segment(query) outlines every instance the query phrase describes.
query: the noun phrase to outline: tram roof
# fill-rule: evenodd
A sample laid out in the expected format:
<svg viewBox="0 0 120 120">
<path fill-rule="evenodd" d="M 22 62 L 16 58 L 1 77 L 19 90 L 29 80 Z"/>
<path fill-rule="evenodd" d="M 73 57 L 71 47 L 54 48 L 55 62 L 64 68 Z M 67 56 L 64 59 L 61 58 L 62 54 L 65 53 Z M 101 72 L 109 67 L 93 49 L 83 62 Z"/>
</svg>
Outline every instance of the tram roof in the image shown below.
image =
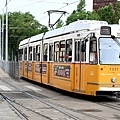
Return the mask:
<svg viewBox="0 0 120 120">
<path fill-rule="evenodd" d="M 30 42 L 37 41 L 37 40 L 41 40 L 43 37 L 44 33 L 43 33 L 33 36 L 30 38 Z"/>
<path fill-rule="evenodd" d="M 111 28 L 111 34 L 116 36 L 119 35 L 120 37 L 120 24 L 113 24 L 109 25 Z"/>
<path fill-rule="evenodd" d="M 105 21 L 90 20 L 80 20 L 76 21 L 68 25 L 54 30 L 46 32 L 45 36 L 43 37 L 46 38 L 47 38 L 60 35 L 63 34 L 64 34 L 76 31 L 85 30 L 89 30 L 94 29 L 99 26 L 106 25 L 107 25 L 109 24 Z"/>
<path fill-rule="evenodd" d="M 92 30 L 99 27 L 103 25 L 107 25 L 109 24 L 105 21 L 90 20 L 80 20 L 76 21 L 72 23 L 71 23 L 68 25 L 57 29 L 46 32 L 45 36 L 44 37 L 45 39 L 48 38 L 60 35 L 65 34 L 72 32 L 83 30 Z M 43 36 L 44 33 L 42 33 L 31 37 L 30 39 L 30 37 L 21 41 L 19 45 L 20 46 L 28 43 L 29 42 L 38 41 L 36 40 L 41 40 Z"/>
<path fill-rule="evenodd" d="M 116 30 L 120 30 L 120 25 L 118 24 L 112 24 L 108 25 L 113 29 Z"/>
<path fill-rule="evenodd" d="M 22 40 L 19 45 L 20 46 L 25 44 L 29 44 L 28 43 L 30 39 L 31 38 L 27 38 L 23 40 Z"/>
</svg>

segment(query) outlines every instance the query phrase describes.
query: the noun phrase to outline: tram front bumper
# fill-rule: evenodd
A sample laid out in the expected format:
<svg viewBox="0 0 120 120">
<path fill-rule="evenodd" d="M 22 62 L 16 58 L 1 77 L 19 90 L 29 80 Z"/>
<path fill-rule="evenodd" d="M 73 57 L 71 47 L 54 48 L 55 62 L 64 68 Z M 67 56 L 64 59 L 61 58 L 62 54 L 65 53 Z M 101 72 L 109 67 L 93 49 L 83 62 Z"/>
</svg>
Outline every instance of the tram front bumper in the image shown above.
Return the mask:
<svg viewBox="0 0 120 120">
<path fill-rule="evenodd" d="M 120 98 L 120 92 L 118 91 L 96 91 L 96 96 L 100 96 L 113 97 Z"/>
<path fill-rule="evenodd" d="M 112 87 L 99 87 L 101 88 L 97 91 L 96 92 L 96 96 L 106 96 L 113 97 L 120 98 L 120 88 Z"/>
</svg>

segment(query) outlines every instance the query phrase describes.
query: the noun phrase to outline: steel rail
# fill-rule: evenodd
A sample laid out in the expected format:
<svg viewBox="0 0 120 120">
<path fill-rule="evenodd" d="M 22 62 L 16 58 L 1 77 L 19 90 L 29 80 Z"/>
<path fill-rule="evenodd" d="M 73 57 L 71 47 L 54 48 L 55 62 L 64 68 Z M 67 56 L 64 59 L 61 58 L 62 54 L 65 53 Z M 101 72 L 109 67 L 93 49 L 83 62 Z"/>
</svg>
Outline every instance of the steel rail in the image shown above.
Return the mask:
<svg viewBox="0 0 120 120">
<path fill-rule="evenodd" d="M 21 90 L 21 88 L 8 82 L 8 81 L 5 80 L 3 81 L 12 86 L 21 92 L 33 98 L 34 99 L 35 99 L 42 102 L 43 103 L 53 108 L 58 111 L 71 118 L 74 120 L 81 120 L 81 119 L 73 115 L 58 108 L 58 105 L 53 105 L 55 104 L 51 103 L 50 102 L 45 100 L 30 93 L 23 90 Z M 105 120 L 107 119 L 103 118 L 93 115 L 82 112 L 79 113 L 82 114 L 89 117 L 98 119 L 99 120 Z M 73 112 L 77 112 L 78 113 L 76 110 L 67 109 L 70 110 Z M 68 108 L 64 108 L 62 105 L 62 108 L 66 109 Z M 59 107 L 61 107 L 60 105 Z"/>
<path fill-rule="evenodd" d="M 0 94 L 4 101 L 6 101 L 15 112 L 16 114 L 17 112 L 17 114 L 20 118 L 24 120 L 28 120 L 26 116 L 21 113 L 23 112 L 21 112 L 13 105 L 9 99 L 6 98 L 8 97 L 5 97 L 1 92 Z"/>
<path fill-rule="evenodd" d="M 0 93 L 3 98 L 8 101 L 12 104 L 13 103 L 18 105 L 28 110 L 41 116 L 50 120 L 54 120 L 52 119 L 51 118 L 41 114 L 33 110 L 31 110 L 31 109 L 26 107 L 26 106 L 21 105 L 21 104 L 16 102 L 13 100 L 12 100 L 6 96 L 1 93 Z"/>
<path fill-rule="evenodd" d="M 64 111 L 57 108 L 58 107 L 54 105 L 49 103 L 49 102 L 46 101 L 41 98 L 38 97 L 27 92 L 23 90 L 21 90 L 21 88 L 17 86 L 16 88 L 16 85 L 14 85 L 10 83 L 4 79 L 4 81 L 2 77 L 1 79 L 0 77 L 1 81 L 2 79 L 3 81 L 4 82 L 10 85 L 18 90 L 23 93 L 33 98 L 34 99 L 38 100 L 47 105 L 62 113 L 67 116 L 73 119 L 74 120 L 79 120 L 81 119 L 69 113 Z"/>
</svg>

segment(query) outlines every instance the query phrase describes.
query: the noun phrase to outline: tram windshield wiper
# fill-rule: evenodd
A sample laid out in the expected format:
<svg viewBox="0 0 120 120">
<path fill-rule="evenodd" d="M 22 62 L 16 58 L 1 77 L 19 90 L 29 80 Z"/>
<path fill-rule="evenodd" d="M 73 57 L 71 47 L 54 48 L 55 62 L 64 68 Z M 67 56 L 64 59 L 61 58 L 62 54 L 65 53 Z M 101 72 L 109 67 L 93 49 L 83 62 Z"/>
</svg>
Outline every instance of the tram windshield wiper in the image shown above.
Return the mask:
<svg viewBox="0 0 120 120">
<path fill-rule="evenodd" d="M 119 47 L 120 47 L 120 41 L 118 40 L 119 39 L 114 36 L 111 36 L 112 39 L 116 42 Z"/>
</svg>

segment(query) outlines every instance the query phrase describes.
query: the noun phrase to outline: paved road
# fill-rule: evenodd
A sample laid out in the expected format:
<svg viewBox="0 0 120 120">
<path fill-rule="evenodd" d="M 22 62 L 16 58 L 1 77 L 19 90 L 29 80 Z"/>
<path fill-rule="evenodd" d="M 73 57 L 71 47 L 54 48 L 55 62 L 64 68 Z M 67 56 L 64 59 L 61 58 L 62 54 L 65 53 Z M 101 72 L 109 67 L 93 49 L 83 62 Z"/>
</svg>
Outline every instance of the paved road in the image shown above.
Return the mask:
<svg viewBox="0 0 120 120">
<path fill-rule="evenodd" d="M 0 99 L 0 120 L 21 120 L 20 116 L 19 118 L 17 114 L 15 114 L 15 113 L 7 103 L 8 102 L 5 102 L 2 98 L 1 96 Z M 5 83 L 3 83 L 0 79 L 0 92 L 3 91 L 11 91 L 12 89 L 6 86 Z M 0 69 L 0 78 L 4 78 L 2 77 L 6 78 L 10 78 L 4 71 Z"/>
<path fill-rule="evenodd" d="M 15 85 L 20 87 L 21 88 L 26 91 L 29 91 L 30 93 L 34 93 L 39 96 L 39 97 L 52 103 L 55 103 L 55 105 L 59 105 L 57 106 L 70 114 L 74 114 L 76 116 L 81 120 L 118 120 L 120 119 L 120 115 L 118 110 L 114 110 L 114 109 L 103 106 L 100 105 L 90 101 L 88 101 L 83 98 L 76 98 L 69 96 L 66 95 L 56 91 L 50 90 L 41 86 L 36 85 L 23 80 L 14 80 L 10 77 L 3 71 L 0 68 L 0 78 L 2 78 Z M 38 101 L 36 101 L 20 93 L 19 90 L 10 85 L 6 83 L 2 80 L 0 80 L 0 93 L 2 93 L 14 100 L 19 101 L 19 103 L 23 103 L 30 107 L 28 108 L 33 108 L 38 112 L 51 116 L 51 119 L 56 120 L 74 120 L 74 119 L 67 117 L 61 113 L 57 110 L 54 110 L 49 107 Z M 3 100 L 1 96 L 0 99 L 0 120 L 21 120 L 21 119 L 11 108 L 8 104 L 8 103 Z M 28 120 L 34 120 L 32 119 L 39 120 L 46 120 L 48 119 L 44 119 L 38 115 L 32 113 L 32 112 L 27 114 L 28 116 Z M 23 110 L 24 113 L 28 113 L 27 112 Z M 120 105 L 118 101 L 118 106 Z"/>
</svg>

